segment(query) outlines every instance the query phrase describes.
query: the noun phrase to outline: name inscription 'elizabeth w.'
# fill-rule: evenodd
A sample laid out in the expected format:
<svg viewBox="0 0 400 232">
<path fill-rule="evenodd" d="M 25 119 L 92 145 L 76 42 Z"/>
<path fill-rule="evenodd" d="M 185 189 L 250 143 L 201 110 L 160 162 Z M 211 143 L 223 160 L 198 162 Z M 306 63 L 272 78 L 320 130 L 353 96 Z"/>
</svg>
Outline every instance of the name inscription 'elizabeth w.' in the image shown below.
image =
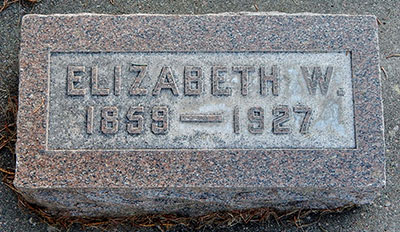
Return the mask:
<svg viewBox="0 0 400 232">
<path fill-rule="evenodd" d="M 203 84 L 205 75 L 201 66 L 185 66 L 183 74 L 184 92 L 180 93 L 174 73 L 170 66 L 162 66 L 153 89 L 147 89 L 142 86 L 147 73 L 147 65 L 130 64 L 129 71 L 135 73 L 135 77 L 131 81 L 130 87 L 127 91 L 129 96 L 145 96 L 150 94 L 155 97 L 159 96 L 162 91 L 168 91 L 174 96 L 182 95 L 187 96 L 199 96 L 204 94 Z M 82 65 L 69 65 L 67 69 L 67 96 L 83 96 L 89 93 L 93 96 L 107 96 L 111 94 L 117 96 L 121 95 L 122 65 L 114 66 L 113 89 L 99 86 L 98 66 L 86 67 Z M 257 71 L 255 66 L 234 66 L 230 68 L 223 66 L 212 66 L 210 75 L 211 91 L 212 96 L 224 97 L 232 96 L 232 86 L 226 86 L 225 77 L 230 69 L 230 75 L 240 75 L 240 92 L 241 96 L 247 96 L 249 91 L 249 77 Z M 305 114 L 299 129 L 300 134 L 308 134 L 313 110 L 305 105 L 299 104 L 291 107 L 287 105 L 278 105 L 272 108 L 272 134 L 289 134 L 293 129 L 284 124 L 290 120 L 292 113 Z M 316 95 L 318 86 L 322 96 L 327 94 L 334 67 L 329 66 L 322 72 L 323 68 L 318 66 L 314 67 L 300 66 L 301 71 L 310 95 Z M 259 67 L 259 94 L 263 96 L 268 95 L 268 86 L 270 83 L 272 96 L 279 96 L 280 86 L 280 75 L 278 65 L 272 65 L 270 69 Z M 100 111 L 100 131 L 105 134 L 116 134 L 120 129 L 119 109 L 115 106 L 103 106 Z M 149 130 L 156 135 L 162 135 L 168 132 L 170 116 L 167 105 L 152 106 L 150 117 L 152 121 Z M 127 133 L 139 135 L 145 130 L 145 123 L 144 106 L 130 106 L 125 116 L 128 121 L 125 128 Z M 262 134 L 264 130 L 264 108 L 255 106 L 247 109 L 248 131 L 252 134 Z M 184 123 L 220 123 L 224 121 L 223 113 L 218 112 L 211 114 L 179 114 L 179 122 Z M 87 106 L 86 134 L 93 134 L 95 113 L 93 106 Z M 232 111 L 233 131 L 236 135 L 240 133 L 239 106 L 235 106 Z M 88 69 L 90 69 L 90 86 L 81 87 L 82 78 Z"/>
<path fill-rule="evenodd" d="M 90 86 L 82 87 L 77 87 L 77 84 L 81 83 L 83 74 L 87 72 L 87 67 L 79 65 L 71 65 L 67 67 L 67 95 L 72 96 L 83 96 L 89 93 L 94 96 L 107 96 L 113 93 L 116 97 L 121 94 L 121 80 L 122 66 L 114 66 L 114 78 L 113 76 L 114 88 L 113 92 L 109 87 L 99 87 L 98 66 L 89 67 L 91 75 Z M 170 90 L 175 97 L 181 94 L 177 85 L 176 77 L 173 74 L 171 67 L 167 66 L 161 67 L 160 73 L 154 86 L 151 90 L 142 87 L 144 79 L 147 74 L 147 65 L 143 65 L 131 64 L 129 71 L 136 73 L 128 91 L 129 95 L 134 96 L 146 96 L 151 92 L 153 96 L 159 96 L 162 90 Z M 324 75 L 322 67 L 318 66 L 314 67 L 309 67 L 301 66 L 302 75 L 305 81 L 310 94 L 315 96 L 318 85 L 322 95 L 326 95 L 332 75 L 333 67 L 327 66 Z M 198 96 L 204 93 L 203 82 L 204 75 L 201 67 L 191 66 L 185 66 L 183 75 L 184 91 L 183 95 L 188 96 Z M 268 73 L 267 67 L 259 67 L 259 93 L 262 95 L 268 95 L 267 86 L 270 82 L 272 95 L 279 96 L 279 69 L 277 65 L 273 65 Z M 224 85 L 225 79 L 229 69 L 224 66 L 212 66 L 210 75 L 211 79 L 211 94 L 215 96 L 232 96 L 232 87 Z M 231 68 L 232 74 L 240 74 L 241 92 L 242 97 L 248 95 L 248 88 L 249 76 L 256 71 L 255 66 L 234 66 Z"/>
</svg>

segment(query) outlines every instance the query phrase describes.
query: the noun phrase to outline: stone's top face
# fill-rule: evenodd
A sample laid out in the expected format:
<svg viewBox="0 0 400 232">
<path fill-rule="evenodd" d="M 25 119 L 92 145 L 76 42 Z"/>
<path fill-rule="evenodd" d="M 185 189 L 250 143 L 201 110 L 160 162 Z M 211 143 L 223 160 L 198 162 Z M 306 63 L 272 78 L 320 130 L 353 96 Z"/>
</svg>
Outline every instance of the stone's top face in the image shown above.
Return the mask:
<svg viewBox="0 0 400 232">
<path fill-rule="evenodd" d="M 206 15 L 193 16 L 139 15 L 116 16 L 84 14 L 80 15 L 31 15 L 23 17 L 20 59 L 20 104 L 18 117 L 17 172 L 15 183 L 19 188 L 70 187 L 128 187 L 132 188 L 181 187 L 262 187 L 369 188 L 384 186 L 384 149 L 378 57 L 377 26 L 375 16 L 363 16 L 240 14 Z"/>
<path fill-rule="evenodd" d="M 252 149 L 275 148 L 297 149 L 342 148 L 355 149 L 355 141 L 352 80 L 351 75 L 351 54 L 344 52 L 295 53 L 291 52 L 183 52 L 117 53 L 51 53 L 50 58 L 50 81 L 48 139 L 47 150 L 159 149 Z M 163 88 L 157 89 L 161 75 L 169 75 L 173 83 Z M 154 113 L 165 107 L 165 115 L 156 120 Z M 215 83 L 219 88 L 222 93 L 217 93 Z M 153 130 L 157 122 L 159 129 Z M 273 73 L 275 79 L 269 79 Z M 214 76 L 218 69 L 218 76 Z M 218 83 L 216 77 L 220 78 Z"/>
</svg>

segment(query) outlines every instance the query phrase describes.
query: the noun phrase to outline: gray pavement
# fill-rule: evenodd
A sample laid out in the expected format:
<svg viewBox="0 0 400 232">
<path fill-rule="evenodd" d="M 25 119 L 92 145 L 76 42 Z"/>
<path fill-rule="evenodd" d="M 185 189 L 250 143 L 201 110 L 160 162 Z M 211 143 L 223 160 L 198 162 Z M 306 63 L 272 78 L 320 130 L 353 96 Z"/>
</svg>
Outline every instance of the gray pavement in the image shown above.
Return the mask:
<svg viewBox="0 0 400 232">
<path fill-rule="evenodd" d="M 373 204 L 352 209 L 343 213 L 321 216 L 311 216 L 305 220 L 315 224 L 302 228 L 298 228 L 292 223 L 278 224 L 274 221 L 263 224 L 241 224 L 226 228 L 205 228 L 204 231 L 367 231 L 400 231 L 400 173 L 399 169 L 400 133 L 400 116 L 398 112 L 400 108 L 400 57 L 386 58 L 389 54 L 400 53 L 400 1 L 394 0 L 381 1 L 363 0 L 308 1 L 294 0 L 277 1 L 211 0 L 206 1 L 198 0 L 171 0 L 165 1 L 123 0 L 114 0 L 112 5 L 108 0 L 93 1 L 89 0 L 75 1 L 43 0 L 33 5 L 21 0 L 21 4 L 14 4 L 0 14 L 0 110 L 5 107 L 8 96 L 16 96 L 18 87 L 18 60 L 20 21 L 23 15 L 29 13 L 45 14 L 86 12 L 116 14 L 142 13 L 185 14 L 197 14 L 244 11 L 277 11 L 290 13 L 303 12 L 338 14 L 372 14 L 377 16 L 381 22 L 379 31 L 381 63 L 387 73 L 387 78 L 382 74 L 384 108 L 387 167 L 387 186 Z M 60 231 L 40 221 L 38 217 L 24 209 L 18 207 L 16 197 L 6 186 L 0 183 L 0 232 L 7 231 Z M 0 154 L 0 168 L 14 168 L 14 158 L 7 150 L 3 149 Z M 140 229 L 125 227 L 118 227 L 110 231 L 159 231 L 155 228 Z M 78 225 L 74 225 L 69 231 L 101 231 L 96 229 L 85 229 Z M 170 231 L 192 231 L 184 227 L 175 227 Z M 1 112 L 0 117 L 0 124 L 5 120 Z"/>
</svg>

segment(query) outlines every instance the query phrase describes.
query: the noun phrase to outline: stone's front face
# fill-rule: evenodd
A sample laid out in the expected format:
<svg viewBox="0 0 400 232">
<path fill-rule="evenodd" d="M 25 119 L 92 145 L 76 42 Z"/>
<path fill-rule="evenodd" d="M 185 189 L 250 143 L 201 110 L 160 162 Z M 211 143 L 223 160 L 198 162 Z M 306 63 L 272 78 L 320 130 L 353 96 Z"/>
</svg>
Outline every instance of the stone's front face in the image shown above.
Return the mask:
<svg viewBox="0 0 400 232">
<path fill-rule="evenodd" d="M 361 204 L 370 202 L 385 183 L 383 130 L 379 74 L 376 19 L 372 16 L 234 14 L 190 16 L 132 15 L 118 16 L 82 14 L 81 15 L 25 16 L 23 20 L 20 59 L 20 99 L 18 119 L 17 162 L 16 187 L 31 201 L 62 213 L 97 216 L 160 212 L 167 213 L 202 214 L 210 211 L 260 207 L 293 208 L 329 208 L 351 203 Z"/>
<path fill-rule="evenodd" d="M 50 57 L 50 80 L 48 141 L 47 150 L 98 149 L 241 149 L 284 148 L 298 149 L 303 148 L 315 149 L 322 148 L 355 148 L 354 112 L 350 53 L 342 52 L 319 53 L 269 52 L 153 52 L 149 53 L 52 53 Z"/>
</svg>

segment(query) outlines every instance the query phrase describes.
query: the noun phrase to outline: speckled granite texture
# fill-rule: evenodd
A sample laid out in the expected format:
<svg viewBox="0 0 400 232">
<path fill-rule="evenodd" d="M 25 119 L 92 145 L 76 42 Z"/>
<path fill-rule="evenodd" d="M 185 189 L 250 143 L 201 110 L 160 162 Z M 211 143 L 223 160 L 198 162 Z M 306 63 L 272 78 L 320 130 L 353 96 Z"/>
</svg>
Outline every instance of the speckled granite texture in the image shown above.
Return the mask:
<svg viewBox="0 0 400 232">
<path fill-rule="evenodd" d="M 377 25 L 375 16 L 318 15 L 255 14 L 235 14 L 205 15 L 194 16 L 132 15 L 119 16 L 86 14 L 72 15 L 29 15 L 24 17 L 21 31 L 20 72 L 16 186 L 29 200 L 52 209 L 54 213 L 93 216 L 109 215 L 114 216 L 153 212 L 172 212 L 193 215 L 219 210 L 264 207 L 275 207 L 281 209 L 304 208 L 331 208 L 350 203 L 362 204 L 370 203 L 385 184 L 385 167 L 382 110 L 378 57 Z M 351 53 L 351 57 L 356 145 L 356 149 L 247 149 L 191 150 L 187 149 L 155 150 L 68 150 L 52 151 L 47 149 L 47 139 L 49 99 L 49 61 L 51 52 L 112 52 L 201 51 L 222 52 L 231 51 L 346 52 Z"/>
</svg>

